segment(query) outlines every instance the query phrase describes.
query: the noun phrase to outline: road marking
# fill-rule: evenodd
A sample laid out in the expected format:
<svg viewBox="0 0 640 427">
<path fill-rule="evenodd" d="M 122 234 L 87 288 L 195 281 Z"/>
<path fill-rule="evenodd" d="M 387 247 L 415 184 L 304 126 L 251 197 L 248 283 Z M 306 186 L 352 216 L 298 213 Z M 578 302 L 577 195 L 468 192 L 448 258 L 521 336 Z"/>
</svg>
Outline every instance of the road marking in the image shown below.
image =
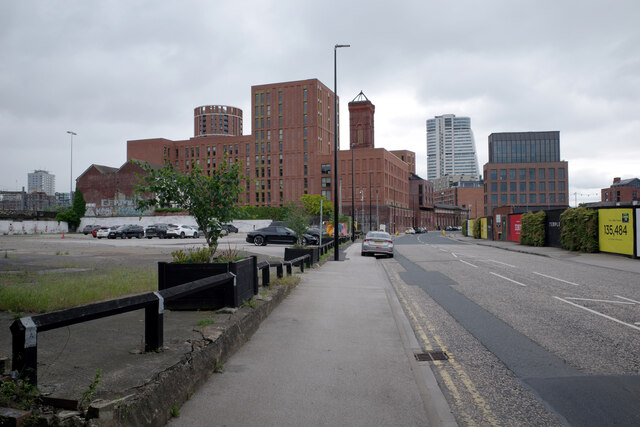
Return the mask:
<svg viewBox="0 0 640 427">
<path fill-rule="evenodd" d="M 640 301 L 638 301 L 628 298 L 617 295 L 615 295 L 615 297 L 629 301 L 633 302 L 634 303 L 640 304 Z"/>
<path fill-rule="evenodd" d="M 565 283 L 575 286 L 580 286 L 579 284 L 575 283 L 562 279 L 561 279 L 551 276 L 536 272 L 532 272 L 537 275 L 538 275 L 555 280 Z"/>
<path fill-rule="evenodd" d="M 519 285 L 523 287 L 527 287 L 527 285 L 516 281 L 509 278 L 505 277 L 493 272 L 490 272 L 490 274 L 494 275 L 503 279 L 514 283 Z"/>
<path fill-rule="evenodd" d="M 611 300 L 593 299 L 585 298 L 569 297 L 565 297 L 565 299 L 570 300 L 580 300 L 584 301 L 601 302 L 611 303 L 618 304 L 634 305 L 637 303 L 631 302 L 615 301 Z"/>
<path fill-rule="evenodd" d="M 441 248 L 437 248 L 441 251 L 444 252 L 449 252 L 446 250 Z"/>
<path fill-rule="evenodd" d="M 582 306 L 566 300 L 559 297 L 556 296 L 552 297 L 561 301 L 587 311 L 615 322 L 629 327 L 633 329 L 640 331 L 640 327 L 629 323 L 624 322 L 620 320 L 591 309 Z"/>
<path fill-rule="evenodd" d="M 496 263 L 508 266 L 513 268 L 517 267 L 516 266 L 502 262 L 494 260 L 489 259 L 488 261 L 487 259 L 487 261 Z"/>
<path fill-rule="evenodd" d="M 478 266 L 472 264 L 466 261 L 462 260 L 459 261 L 461 262 L 475 268 L 478 268 Z"/>
<path fill-rule="evenodd" d="M 451 254 L 456 258 L 458 258 L 458 256 L 454 253 L 452 252 Z"/>
<path fill-rule="evenodd" d="M 433 350 L 432 342 L 424 328 L 428 330 L 435 345 L 450 356 L 447 363 L 437 361 L 433 362 L 432 370 L 439 373 L 446 387 L 450 392 L 457 407 L 460 411 L 460 416 L 466 425 L 477 425 L 473 418 L 464 409 L 464 400 L 450 373 L 446 370 L 448 366 L 452 367 L 454 375 L 458 377 L 475 403 L 477 408 L 483 413 L 482 417 L 491 425 L 495 426 L 499 425 L 494 415 L 483 398 L 478 391 L 464 369 L 455 359 L 452 353 L 448 351 L 443 341 L 436 332 L 435 328 L 428 320 L 416 301 L 408 301 L 401 288 L 404 282 L 396 271 L 386 265 L 382 265 L 391 279 L 391 283 L 405 311 L 411 320 L 416 336 L 427 351 Z"/>
</svg>

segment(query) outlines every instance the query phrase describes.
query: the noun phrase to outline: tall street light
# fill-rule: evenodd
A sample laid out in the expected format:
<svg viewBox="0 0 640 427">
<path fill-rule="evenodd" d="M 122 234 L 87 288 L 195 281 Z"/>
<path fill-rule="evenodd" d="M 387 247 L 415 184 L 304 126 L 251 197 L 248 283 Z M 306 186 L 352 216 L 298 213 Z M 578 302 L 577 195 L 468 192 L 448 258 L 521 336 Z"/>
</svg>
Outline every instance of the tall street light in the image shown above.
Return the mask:
<svg viewBox="0 0 640 427">
<path fill-rule="evenodd" d="M 68 134 L 70 134 L 70 201 L 72 206 L 73 204 L 73 186 L 72 184 L 73 180 L 72 175 L 73 177 L 72 167 L 73 163 L 72 160 L 73 159 L 72 155 L 73 145 L 73 136 L 78 134 L 75 134 L 77 133 L 71 131 L 67 131 Z"/>
<path fill-rule="evenodd" d="M 338 124 L 337 101 L 338 97 L 337 90 L 337 48 L 347 48 L 351 46 L 347 44 L 336 44 L 334 47 L 334 184 L 334 200 L 338 201 L 338 148 Z M 339 262 L 339 250 L 338 227 L 338 210 L 334 208 L 334 260 Z"/>
<path fill-rule="evenodd" d="M 369 174 L 369 231 L 373 230 L 372 229 L 372 197 L 371 178 L 372 172 L 370 169 Z"/>
</svg>

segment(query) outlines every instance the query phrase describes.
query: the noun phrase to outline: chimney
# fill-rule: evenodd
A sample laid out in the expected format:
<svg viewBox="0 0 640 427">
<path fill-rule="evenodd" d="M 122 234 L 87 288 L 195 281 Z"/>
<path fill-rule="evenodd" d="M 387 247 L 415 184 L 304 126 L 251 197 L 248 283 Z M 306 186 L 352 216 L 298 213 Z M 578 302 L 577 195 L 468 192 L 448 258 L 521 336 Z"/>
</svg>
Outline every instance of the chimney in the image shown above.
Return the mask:
<svg viewBox="0 0 640 427">
<path fill-rule="evenodd" d="M 615 177 L 613 180 L 613 184 L 619 183 L 621 180 L 621 178 L 619 177 Z"/>
</svg>

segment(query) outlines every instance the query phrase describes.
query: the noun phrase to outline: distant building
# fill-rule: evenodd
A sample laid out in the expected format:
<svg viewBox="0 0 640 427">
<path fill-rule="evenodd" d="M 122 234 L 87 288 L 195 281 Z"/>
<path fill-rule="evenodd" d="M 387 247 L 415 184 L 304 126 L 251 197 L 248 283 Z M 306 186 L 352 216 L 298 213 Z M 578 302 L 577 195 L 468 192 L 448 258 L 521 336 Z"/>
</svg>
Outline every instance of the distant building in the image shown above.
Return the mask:
<svg viewBox="0 0 640 427">
<path fill-rule="evenodd" d="M 57 205 L 56 196 L 54 195 L 51 196 L 42 191 L 38 191 L 24 192 L 24 186 L 22 191 L 0 191 L 0 210 L 19 211 L 43 211 L 48 208 L 53 207 Z"/>
<path fill-rule="evenodd" d="M 560 140 L 558 130 L 547 132 L 528 132 L 494 133 L 489 136 L 489 162 L 484 165 L 484 216 L 492 215 L 494 208 L 505 206 L 517 207 L 524 211 L 548 208 L 561 208 L 568 207 L 568 162 L 560 160 Z"/>
<path fill-rule="evenodd" d="M 33 172 L 28 174 L 28 193 L 37 192 L 43 192 L 49 196 L 55 196 L 55 175 L 51 174 L 47 171 L 43 170 L 36 170 Z"/>
<path fill-rule="evenodd" d="M 475 180 L 479 180 L 479 169 L 474 139 L 469 117 L 457 117 L 451 113 L 426 120 L 427 134 L 427 178 L 431 181 L 446 175 L 462 174 L 471 176 Z"/>
<path fill-rule="evenodd" d="M 210 105 L 206 106 L 201 106 L 194 109 L 194 137 L 209 136 L 241 136 L 243 132 L 243 113 L 241 109 L 234 107 L 222 105 Z"/>
<path fill-rule="evenodd" d="M 478 187 L 482 187 L 482 182 L 474 176 L 461 174 L 456 174 L 452 175 L 445 175 L 436 179 L 432 180 L 435 192 L 454 187 L 474 188 Z"/>
<path fill-rule="evenodd" d="M 608 188 L 601 189 L 601 202 L 623 202 L 640 201 L 640 178 L 632 178 L 623 180 L 619 177 L 613 178 L 613 184 Z"/>
</svg>

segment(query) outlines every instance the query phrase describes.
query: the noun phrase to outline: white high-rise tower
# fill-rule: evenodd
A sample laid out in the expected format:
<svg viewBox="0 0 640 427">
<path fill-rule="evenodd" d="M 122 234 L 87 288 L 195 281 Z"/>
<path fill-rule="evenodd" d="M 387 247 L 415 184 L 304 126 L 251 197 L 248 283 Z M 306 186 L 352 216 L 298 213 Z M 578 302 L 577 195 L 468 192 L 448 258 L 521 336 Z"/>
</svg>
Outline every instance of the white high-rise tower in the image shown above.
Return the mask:
<svg viewBox="0 0 640 427">
<path fill-rule="evenodd" d="M 479 169 L 474 139 L 469 117 L 457 117 L 451 113 L 426 120 L 427 132 L 427 179 L 432 180 L 447 175 L 465 175 L 470 176 L 474 179 L 479 179 Z"/>
</svg>

